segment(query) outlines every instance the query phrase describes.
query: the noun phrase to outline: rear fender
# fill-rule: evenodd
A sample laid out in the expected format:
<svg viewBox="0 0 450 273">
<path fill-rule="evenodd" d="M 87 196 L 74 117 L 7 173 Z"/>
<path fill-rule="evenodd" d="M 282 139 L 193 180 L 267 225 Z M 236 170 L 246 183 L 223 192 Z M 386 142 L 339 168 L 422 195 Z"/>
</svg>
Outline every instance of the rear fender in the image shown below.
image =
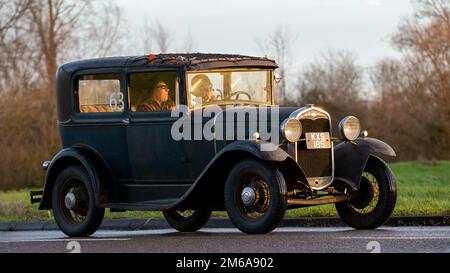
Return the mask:
<svg viewBox="0 0 450 273">
<path fill-rule="evenodd" d="M 51 209 L 53 186 L 57 177 L 61 170 L 70 165 L 79 165 L 85 169 L 93 184 L 93 188 L 95 196 L 95 204 L 98 206 L 107 200 L 107 193 L 106 189 L 102 188 L 100 176 L 97 167 L 98 163 L 89 151 L 82 148 L 65 148 L 55 155 L 48 167 L 43 190 L 42 198 L 39 209 Z"/>
</svg>

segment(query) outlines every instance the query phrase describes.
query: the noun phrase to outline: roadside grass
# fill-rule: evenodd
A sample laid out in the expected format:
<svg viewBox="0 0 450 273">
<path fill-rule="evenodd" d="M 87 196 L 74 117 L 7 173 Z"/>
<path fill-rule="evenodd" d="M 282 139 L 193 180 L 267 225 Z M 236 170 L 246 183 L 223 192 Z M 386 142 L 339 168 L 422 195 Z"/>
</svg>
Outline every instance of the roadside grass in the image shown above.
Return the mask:
<svg viewBox="0 0 450 273">
<path fill-rule="evenodd" d="M 412 215 L 450 215 L 450 161 L 434 161 L 432 162 L 403 162 L 389 164 L 397 178 L 398 195 L 397 204 L 393 215 L 401 216 Z M 29 189 L 17 191 L 0 192 L 0 222 L 19 221 L 48 221 L 54 219 L 50 211 L 41 211 L 37 209 L 38 204 L 31 205 L 29 199 Z M 285 216 L 290 218 L 301 217 L 338 216 L 333 205 L 324 205 L 291 210 L 287 211 Z M 109 219 L 161 218 L 163 217 L 161 212 L 129 212 L 111 213 L 108 209 L 104 218 Z M 227 217 L 227 212 L 214 212 L 213 217 Z"/>
</svg>

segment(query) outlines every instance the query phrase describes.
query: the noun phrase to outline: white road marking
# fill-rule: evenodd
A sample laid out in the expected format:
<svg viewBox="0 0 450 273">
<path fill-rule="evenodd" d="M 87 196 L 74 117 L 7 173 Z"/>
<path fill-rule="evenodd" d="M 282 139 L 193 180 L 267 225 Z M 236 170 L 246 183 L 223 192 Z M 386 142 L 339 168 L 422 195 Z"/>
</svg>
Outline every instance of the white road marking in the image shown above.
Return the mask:
<svg viewBox="0 0 450 273">
<path fill-rule="evenodd" d="M 68 238 L 66 239 L 42 239 L 18 240 L 4 241 L 0 241 L 0 243 L 19 243 L 38 242 L 59 242 L 82 241 L 127 241 L 131 239 L 132 238 Z"/>
<path fill-rule="evenodd" d="M 336 237 L 339 239 L 356 239 L 375 240 L 435 240 L 450 239 L 450 236 L 394 236 L 347 236 L 345 237 Z"/>
</svg>

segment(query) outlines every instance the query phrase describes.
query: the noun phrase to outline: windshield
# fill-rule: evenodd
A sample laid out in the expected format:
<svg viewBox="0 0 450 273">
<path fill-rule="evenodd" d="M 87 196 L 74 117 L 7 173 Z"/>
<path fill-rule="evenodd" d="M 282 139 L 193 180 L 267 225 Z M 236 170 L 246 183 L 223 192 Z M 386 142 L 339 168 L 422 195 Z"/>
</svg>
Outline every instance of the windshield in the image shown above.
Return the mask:
<svg viewBox="0 0 450 273">
<path fill-rule="evenodd" d="M 190 98 L 189 104 L 190 108 L 198 108 L 204 105 L 219 104 L 272 104 L 272 70 L 216 70 L 218 71 L 198 72 L 187 72 L 187 82 L 188 98 Z"/>
</svg>

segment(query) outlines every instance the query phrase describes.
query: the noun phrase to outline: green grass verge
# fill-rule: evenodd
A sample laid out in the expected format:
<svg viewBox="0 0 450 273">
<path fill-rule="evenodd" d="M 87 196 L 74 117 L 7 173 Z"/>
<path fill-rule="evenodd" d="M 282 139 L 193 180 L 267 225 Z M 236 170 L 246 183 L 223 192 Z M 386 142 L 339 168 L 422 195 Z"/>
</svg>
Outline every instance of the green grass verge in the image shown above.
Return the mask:
<svg viewBox="0 0 450 273">
<path fill-rule="evenodd" d="M 450 161 L 437 161 L 435 162 L 408 162 L 394 163 L 390 165 L 397 179 L 398 193 L 398 198 L 394 215 L 450 215 Z M 20 191 L 0 192 L 0 222 L 11 221 L 42 221 L 53 220 L 51 212 L 47 211 L 38 211 L 37 204 L 31 205 L 29 201 L 29 190 L 22 190 Z M 315 216 L 337 216 L 334 205 L 324 205 L 286 211 L 286 217 Z M 162 218 L 162 212 L 134 212 L 112 213 L 107 210 L 106 219 L 131 218 Z M 226 212 L 214 212 L 213 216 L 227 216 Z"/>
</svg>

